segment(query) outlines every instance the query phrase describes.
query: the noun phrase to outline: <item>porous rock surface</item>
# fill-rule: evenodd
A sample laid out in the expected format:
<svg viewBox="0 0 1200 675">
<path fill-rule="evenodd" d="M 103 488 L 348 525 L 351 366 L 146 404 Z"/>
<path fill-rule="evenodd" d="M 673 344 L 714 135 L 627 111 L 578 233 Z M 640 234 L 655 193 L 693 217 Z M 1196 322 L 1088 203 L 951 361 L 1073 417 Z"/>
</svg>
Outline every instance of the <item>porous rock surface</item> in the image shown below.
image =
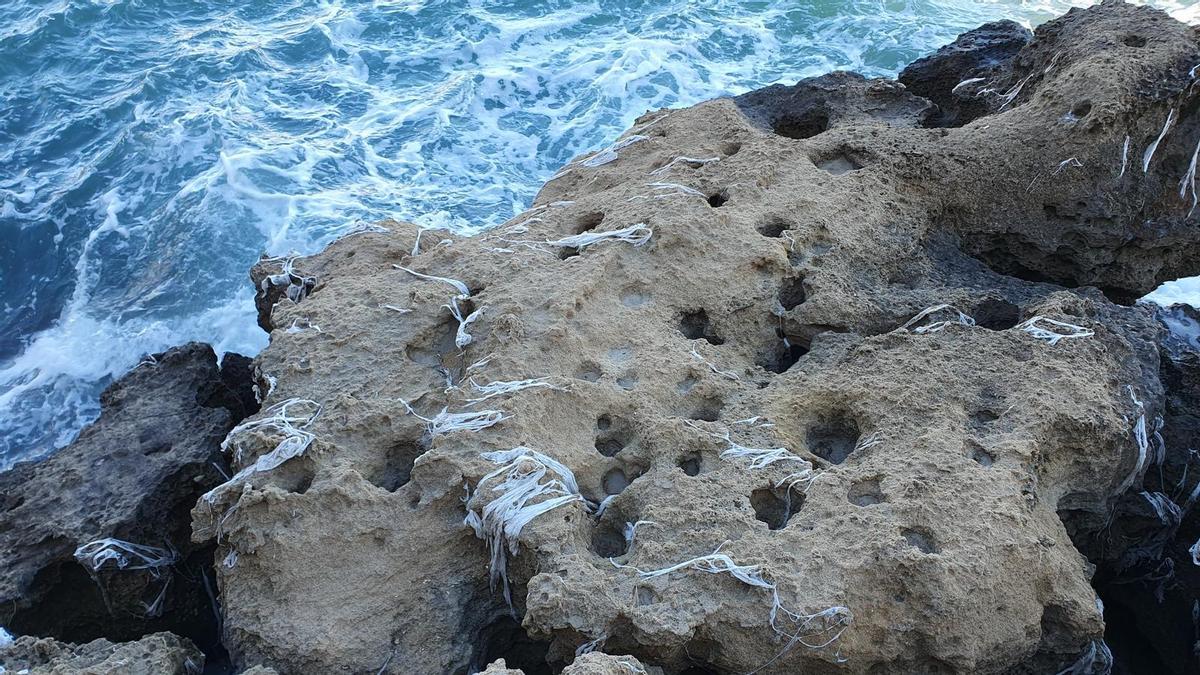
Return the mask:
<svg viewBox="0 0 1200 675">
<path fill-rule="evenodd" d="M 265 296 L 262 310 L 273 340 L 255 362 L 268 407 L 284 404 L 314 440 L 304 445 L 263 427 L 232 434 L 236 467 L 248 472 L 204 497 L 193 512 L 195 540 L 216 543 L 227 644 L 237 663 L 266 665 L 281 672 L 468 672 L 541 653 L 545 673 L 565 667 L 589 641 L 666 672 L 1041 673 L 1064 669 L 1096 647 L 1105 629 L 1088 562 L 1073 545 L 1060 513 L 1082 534 L 1100 529 L 1115 505 L 1146 473 L 1135 427 L 1164 413 L 1158 324 L 1149 308 L 1123 305 L 1167 279 L 1197 273 L 1200 238 L 1186 174 L 1200 135 L 1200 90 L 1190 69 L 1200 61 L 1197 32 L 1154 10 L 1110 2 L 1041 25 L 1027 43 L 986 65 L 986 79 L 966 86 L 983 110 L 952 113 L 962 126 L 944 126 L 958 84 L 926 60 L 927 80 L 909 70 L 906 84 L 839 73 L 645 116 L 613 148 L 576 160 L 542 188 L 533 208 L 482 237 L 462 238 L 401 223 L 346 238 L 293 266 L 307 288 L 300 303 Z M 513 609 L 504 602 L 504 580 L 489 588 L 490 550 L 463 521 L 503 495 L 487 452 L 530 447 L 566 465 L 544 477 L 576 482 L 581 496 L 535 516 L 503 547 Z M 443 412 L 502 411 L 503 419 L 481 430 L 432 433 L 428 420 Z M 753 569 L 758 586 L 690 566 L 648 575 L 716 552 Z M 479 401 L 478 384 L 531 379 L 547 384 Z M 649 241 L 561 239 L 629 228 Z M 786 448 L 785 460 L 752 464 L 755 449 Z M 767 583 L 806 624 L 772 610 Z M 281 273 L 277 261 L 259 266 L 256 281 Z M 816 479 L 787 486 L 810 463 Z"/>
<path fill-rule="evenodd" d="M 23 673 L 27 675 L 200 675 L 204 665 L 204 656 L 188 640 L 169 633 L 154 633 L 131 642 L 115 643 L 100 638 L 84 644 L 63 643 L 49 638 L 19 637 L 12 645 L 0 649 L 0 666 L 8 673 Z"/>
<path fill-rule="evenodd" d="M 19 464 L 0 474 L 0 625 L 15 633 L 53 637 L 82 643 L 100 636 L 128 640 L 159 629 L 191 632 L 190 626 L 214 624 L 212 606 L 204 588 L 200 570 L 211 567 L 211 551 L 191 544 L 189 510 L 202 492 L 223 481 L 221 441 L 238 420 L 258 409 L 251 390 L 249 358 L 228 354 L 221 369 L 210 346 L 194 342 L 151 357 L 105 390 L 101 397 L 101 414 L 74 442 L 40 461 Z M 177 561 L 170 569 L 119 569 L 112 559 L 91 571 L 73 557 L 77 547 L 107 538 L 174 551 Z M 146 611 L 159 600 L 156 611 Z"/>
</svg>

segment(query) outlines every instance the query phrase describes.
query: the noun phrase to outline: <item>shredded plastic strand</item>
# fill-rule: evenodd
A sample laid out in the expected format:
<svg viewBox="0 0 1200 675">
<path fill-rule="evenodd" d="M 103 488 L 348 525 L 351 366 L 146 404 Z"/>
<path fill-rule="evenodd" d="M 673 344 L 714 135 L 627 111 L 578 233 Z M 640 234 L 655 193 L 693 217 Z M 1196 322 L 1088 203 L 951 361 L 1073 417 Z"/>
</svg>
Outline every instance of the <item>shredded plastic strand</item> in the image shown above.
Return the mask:
<svg viewBox="0 0 1200 675">
<path fill-rule="evenodd" d="M 665 165 L 650 172 L 650 176 L 659 176 L 664 175 L 672 170 L 675 165 L 682 163 L 688 165 L 704 165 L 719 161 L 720 157 L 716 156 L 707 158 L 697 158 L 682 156 L 673 159 Z"/>
<path fill-rule="evenodd" d="M 627 242 L 638 248 L 645 244 L 652 238 L 653 230 L 643 223 L 639 223 L 617 230 L 598 232 L 587 232 L 544 243 L 551 246 L 580 249 L 608 240 Z"/>
<path fill-rule="evenodd" d="M 638 134 L 634 134 L 623 139 L 619 140 L 611 146 L 596 153 L 587 159 L 580 162 L 581 165 L 590 168 L 595 168 L 619 159 L 619 151 L 633 144 L 641 141 L 648 140 L 649 137 Z"/>
<path fill-rule="evenodd" d="M 244 450 L 238 439 L 249 431 L 264 431 L 282 434 L 283 438 L 277 444 L 274 449 L 257 458 L 255 462 L 239 471 L 228 481 L 214 488 L 204 495 L 203 499 L 209 503 L 213 502 L 217 493 L 233 483 L 238 482 L 253 474 L 269 471 L 289 460 L 304 453 L 315 439 L 315 435 L 307 429 L 320 414 L 322 406 L 314 401 L 307 399 L 291 398 L 276 404 L 266 410 L 264 416 L 238 425 L 227 436 L 220 447 L 225 451 L 233 444 L 235 461 L 243 461 Z M 312 410 L 308 413 L 297 413 L 292 410 L 297 407 L 306 407 Z"/>
<path fill-rule="evenodd" d="M 720 369 L 697 352 L 696 345 L 694 341 L 690 349 L 690 353 L 693 358 L 707 366 L 713 373 L 725 378 L 736 381 L 740 380 L 739 376 L 734 372 Z"/>
<path fill-rule="evenodd" d="M 909 329 L 918 334 L 938 332 L 953 324 L 958 324 L 970 327 L 976 325 L 976 320 L 949 304 L 939 304 L 925 309 L 913 317 L 900 328 Z M 937 314 L 945 314 L 949 317 L 922 325 L 915 325 Z"/>
<path fill-rule="evenodd" d="M 548 382 L 548 377 L 509 381 L 496 381 L 481 385 L 472 379 L 468 380 L 475 392 L 483 395 L 479 397 L 467 399 L 467 405 L 473 405 L 495 397 L 516 393 L 524 390 L 536 388 L 545 388 L 557 391 L 564 391 L 564 388 L 553 385 Z"/>
<path fill-rule="evenodd" d="M 1198 159 L 1200 159 L 1200 140 L 1198 140 L 1196 147 L 1191 158 L 1189 168 L 1180 182 L 1180 198 L 1186 200 L 1189 189 L 1192 195 L 1192 205 L 1189 209 L 1188 214 L 1189 218 L 1194 211 L 1200 199 L 1197 194 L 1196 185 L 1196 179 Z"/>
<path fill-rule="evenodd" d="M 1026 332 L 1035 338 L 1045 340 L 1051 345 L 1055 345 L 1062 339 L 1089 337 L 1094 335 L 1094 331 L 1075 325 L 1055 320 L 1039 315 L 1031 318 L 1017 325 L 1017 328 Z M 1050 325 L 1043 328 L 1042 323 Z"/>
<path fill-rule="evenodd" d="M 573 502 L 586 502 L 580 494 L 573 473 L 565 466 L 542 453 L 523 447 L 505 451 L 488 452 L 481 455 L 484 459 L 502 466 L 483 477 L 478 484 L 477 492 L 494 496 L 479 512 L 469 509 L 463 523 L 472 528 L 478 538 L 486 542 L 490 551 L 490 579 L 493 591 L 498 583 L 502 584 L 504 597 L 514 614 L 506 567 L 508 555 L 516 555 L 519 550 L 519 537 L 523 527 L 541 514 Z M 550 476 L 552 471 L 558 478 Z"/>
<path fill-rule="evenodd" d="M 1121 178 L 1126 172 L 1128 163 L 1128 155 L 1130 147 L 1131 139 L 1128 134 L 1125 138 L 1122 151 L 1121 164 L 1121 168 L 1117 178 Z"/>
<path fill-rule="evenodd" d="M 285 296 L 294 303 L 299 303 L 307 296 L 308 290 L 316 281 L 315 277 L 303 275 L 295 271 L 295 261 L 301 256 L 295 255 L 267 258 L 261 262 L 280 262 L 281 271 L 277 274 L 270 275 L 264 278 L 260 284 L 261 291 L 265 293 L 272 287 L 285 287 Z"/>
<path fill-rule="evenodd" d="M 1057 175 L 1071 167 L 1081 168 L 1084 165 L 1075 157 L 1071 157 L 1059 163 L 1051 175 Z"/>
<path fill-rule="evenodd" d="M 633 566 L 611 563 L 618 568 L 634 570 L 640 578 L 647 579 L 667 575 L 674 572 L 688 570 L 714 574 L 726 574 L 749 586 L 771 592 L 771 606 L 769 614 L 769 623 L 775 633 L 788 641 L 782 651 L 760 669 L 772 663 L 798 643 L 813 649 L 823 648 L 835 642 L 854 619 L 851 611 L 843 606 L 834 606 L 812 614 L 808 614 L 791 610 L 783 605 L 776 584 L 767 579 L 760 565 L 740 565 L 719 549 L 715 552 L 660 569 L 646 571 Z"/>
<path fill-rule="evenodd" d="M 1175 113 L 1175 109 L 1170 109 L 1162 130 L 1157 138 L 1149 145 L 1144 153 L 1142 167 L 1144 173 L 1148 172 L 1149 166 L 1158 146 L 1165 137 L 1174 119 Z"/>
<path fill-rule="evenodd" d="M 1112 670 L 1113 659 L 1110 649 L 1103 640 L 1093 640 L 1074 664 L 1055 675 L 1108 675 Z"/>
</svg>

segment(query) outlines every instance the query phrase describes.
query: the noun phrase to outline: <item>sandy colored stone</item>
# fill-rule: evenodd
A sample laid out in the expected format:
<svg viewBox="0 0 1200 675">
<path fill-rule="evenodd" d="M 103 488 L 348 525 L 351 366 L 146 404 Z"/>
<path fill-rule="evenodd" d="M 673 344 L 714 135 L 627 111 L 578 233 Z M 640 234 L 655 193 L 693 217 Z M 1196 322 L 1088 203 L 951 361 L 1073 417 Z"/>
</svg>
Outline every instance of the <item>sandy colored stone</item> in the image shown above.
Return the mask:
<svg viewBox="0 0 1200 675">
<path fill-rule="evenodd" d="M 1200 61 L 1196 31 L 1154 10 L 1109 3 L 1047 23 L 993 77 L 986 114 L 961 127 L 931 128 L 938 108 L 894 82 L 840 73 L 640 117 L 611 162 L 582 157 L 545 185 L 531 209 L 483 236 L 460 238 L 399 223 L 346 238 L 294 266 L 308 290 L 299 304 L 269 296 L 262 305 L 273 340 L 256 361 L 269 406 L 292 398 L 312 400 L 314 442 L 301 456 L 216 489 L 194 509 L 194 538 L 217 543 L 227 643 L 235 659 L 284 672 L 463 672 L 506 656 L 512 621 L 500 587 L 488 588 L 489 551 L 462 520 L 497 497 L 485 452 L 532 447 L 569 466 L 583 498 L 530 520 L 508 560 L 508 579 L 527 654 L 541 640 L 551 666 L 566 667 L 580 646 L 594 640 L 672 675 L 697 666 L 719 672 L 812 673 L 1058 672 L 1104 635 L 1087 559 L 1074 548 L 1059 514 L 1070 511 L 1074 527 L 1098 529 L 1121 491 L 1138 483 L 1135 421 L 1163 412 L 1158 324 L 1148 308 L 1119 304 L 1197 269 L 1198 220 L 1178 191 L 1200 129 L 1189 68 Z M 649 578 L 641 575 L 719 551 L 774 584 L 784 608 L 818 617 L 802 627 L 779 616 L 777 626 L 802 634 L 804 644 L 787 644 L 770 625 L 771 592 L 691 568 Z M 800 461 L 755 468 L 722 454 L 734 443 L 748 448 L 785 448 L 820 473 L 803 492 L 779 487 Z M 499 410 L 506 418 L 488 429 L 433 436 L 406 404 L 428 419 L 440 411 Z M 1041 315 L 1091 332 L 1050 345 L 1016 326 Z M 456 301 L 463 317 L 482 309 L 458 349 L 450 283 L 419 278 L 397 266 L 464 282 L 471 297 Z M 556 240 L 639 225 L 653 231 L 644 245 L 609 240 L 580 248 Z M 276 448 L 280 436 L 254 432 L 235 436 L 240 469 Z M 470 384 L 529 379 L 551 384 L 480 402 Z M 1171 110 L 1184 110 L 1143 173 L 1141 159 Z M 956 309 L 909 326 L 921 310 L 943 304 Z M 255 270 L 257 281 L 279 272 L 277 261 Z M 623 536 L 627 524 L 641 521 L 632 547 Z M 592 506 L 618 492 L 598 518 Z M 941 330 L 916 330 L 946 317 Z"/>
</svg>

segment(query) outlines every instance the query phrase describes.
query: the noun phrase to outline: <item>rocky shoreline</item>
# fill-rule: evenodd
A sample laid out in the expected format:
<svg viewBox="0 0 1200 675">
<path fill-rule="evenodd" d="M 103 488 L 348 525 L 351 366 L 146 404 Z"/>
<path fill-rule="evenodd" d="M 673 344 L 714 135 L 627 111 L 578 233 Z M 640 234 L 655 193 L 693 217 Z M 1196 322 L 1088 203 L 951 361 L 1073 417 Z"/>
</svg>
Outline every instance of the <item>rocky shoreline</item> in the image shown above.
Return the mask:
<svg viewBox="0 0 1200 675">
<path fill-rule="evenodd" d="M 252 273 L 270 346 L 250 364 L 194 344 L 154 357 L 108 390 L 101 419 L 53 457 L 0 474 L 1 625 L 21 637 L 0 651 L 0 666 L 12 672 L 200 672 L 307 673 L 1018 673 L 1195 672 L 1200 634 L 1200 458 L 1193 449 L 1200 412 L 1196 313 L 1134 302 L 1166 280 L 1200 273 L 1200 209 L 1195 209 L 1200 130 L 1200 32 L 1151 9 L 1107 1 L 1028 31 L 1009 21 L 983 26 L 886 81 L 840 72 L 644 116 L 611 147 L 576 159 L 543 187 L 530 211 L 471 239 L 392 221 L 335 242 L 312 258 L 262 261 Z"/>
</svg>

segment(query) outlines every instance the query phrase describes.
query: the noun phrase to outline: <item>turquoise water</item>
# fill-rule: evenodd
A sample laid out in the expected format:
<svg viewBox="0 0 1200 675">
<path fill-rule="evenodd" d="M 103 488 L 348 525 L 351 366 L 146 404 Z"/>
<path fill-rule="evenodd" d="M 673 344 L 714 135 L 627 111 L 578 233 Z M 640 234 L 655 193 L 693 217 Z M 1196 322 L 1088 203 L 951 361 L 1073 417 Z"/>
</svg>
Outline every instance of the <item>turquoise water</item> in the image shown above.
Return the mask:
<svg viewBox="0 0 1200 675">
<path fill-rule="evenodd" d="M 540 184 L 573 155 L 609 142 L 645 109 L 681 105 L 841 68 L 884 76 L 983 22 L 1007 17 L 1035 26 L 1076 2 L 910 0 L 774 2 L 533 2 L 357 0 L 7 0 L 0 9 L 0 466 L 65 445 L 98 411 L 98 391 L 148 354 L 191 339 L 210 342 L 219 350 L 256 354 L 267 342 L 256 326 L 247 269 L 261 254 L 310 253 L 362 223 L 390 217 L 469 232 L 502 222 L 528 205 Z M 1191 1 L 1156 3 L 1195 20 L 1200 14 Z"/>
</svg>

